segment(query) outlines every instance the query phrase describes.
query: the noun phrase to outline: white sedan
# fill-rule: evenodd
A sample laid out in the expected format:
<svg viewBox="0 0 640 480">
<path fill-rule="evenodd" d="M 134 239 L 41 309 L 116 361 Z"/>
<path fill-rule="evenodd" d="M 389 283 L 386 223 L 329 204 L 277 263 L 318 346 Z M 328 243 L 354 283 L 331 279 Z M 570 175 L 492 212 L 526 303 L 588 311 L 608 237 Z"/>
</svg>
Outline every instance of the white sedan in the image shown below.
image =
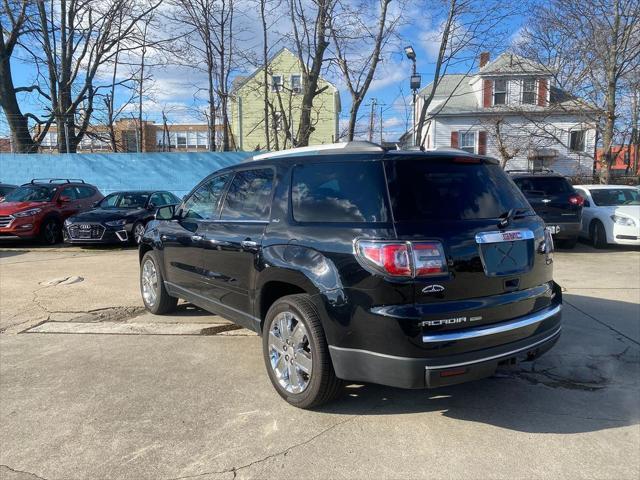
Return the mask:
<svg viewBox="0 0 640 480">
<path fill-rule="evenodd" d="M 575 189 L 585 200 L 583 207 L 581 229 L 580 236 L 589 239 L 596 248 L 604 248 L 608 244 L 640 245 L 640 192 L 637 187 L 614 185 L 575 185 Z"/>
</svg>

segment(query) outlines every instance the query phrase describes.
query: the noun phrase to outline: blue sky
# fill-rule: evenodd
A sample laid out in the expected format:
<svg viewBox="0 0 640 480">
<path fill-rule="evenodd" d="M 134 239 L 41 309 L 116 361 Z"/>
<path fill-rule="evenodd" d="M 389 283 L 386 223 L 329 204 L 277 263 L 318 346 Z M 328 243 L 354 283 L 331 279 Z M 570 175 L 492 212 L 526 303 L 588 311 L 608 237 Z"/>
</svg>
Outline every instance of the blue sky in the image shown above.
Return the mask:
<svg viewBox="0 0 640 480">
<path fill-rule="evenodd" d="M 358 114 L 367 125 L 371 102 L 375 98 L 378 106 L 376 110 L 376 128 L 375 141 L 379 139 L 379 114 L 382 107 L 383 128 L 385 140 L 395 140 L 404 132 L 411 112 L 410 101 L 409 77 L 411 72 L 411 61 L 407 59 L 402 49 L 406 45 L 412 45 L 417 53 L 417 70 L 422 76 L 422 86 L 426 86 L 432 79 L 437 51 L 438 43 L 433 41 L 433 33 L 438 27 L 438 21 L 421 11 L 415 3 L 411 2 L 409 16 L 413 20 L 405 25 L 400 32 L 401 38 L 388 48 L 378 69 L 378 73 Z M 154 87 L 153 99 L 145 100 L 145 106 L 149 120 L 159 121 L 161 117 L 160 111 L 165 106 L 171 113 L 169 118 L 175 122 L 198 120 L 195 110 L 202 101 L 194 98 L 197 87 L 204 84 L 205 74 L 185 67 L 169 66 L 153 69 Z M 12 64 L 15 86 L 31 85 L 35 74 L 34 63 L 14 60 Z M 515 15 L 502 23 L 501 27 L 505 32 L 504 48 L 498 48 L 493 54 L 508 48 L 511 41 L 516 38 L 524 20 L 522 16 Z M 350 106 L 350 97 L 346 88 L 341 88 L 339 75 L 328 79 L 337 84 L 341 94 L 342 104 L 341 123 L 346 124 Z M 33 111 L 40 112 L 42 107 L 36 102 L 36 94 L 26 94 L 21 96 L 20 102 L 23 112 Z M 248 32 L 242 33 L 248 38 L 257 38 L 260 32 L 252 32 L 251 28 L 259 28 L 256 22 L 246 22 L 250 26 Z M 455 66 L 451 73 L 470 69 L 470 58 Z M 4 117 L 0 121 L 0 134 L 5 134 L 6 126 Z M 116 101 L 124 101 L 125 94 L 121 93 Z M 246 75 L 249 71 L 237 71 L 238 75 Z M 281 43 L 276 49 L 287 44 Z M 93 122 L 100 122 L 98 118 Z"/>
</svg>

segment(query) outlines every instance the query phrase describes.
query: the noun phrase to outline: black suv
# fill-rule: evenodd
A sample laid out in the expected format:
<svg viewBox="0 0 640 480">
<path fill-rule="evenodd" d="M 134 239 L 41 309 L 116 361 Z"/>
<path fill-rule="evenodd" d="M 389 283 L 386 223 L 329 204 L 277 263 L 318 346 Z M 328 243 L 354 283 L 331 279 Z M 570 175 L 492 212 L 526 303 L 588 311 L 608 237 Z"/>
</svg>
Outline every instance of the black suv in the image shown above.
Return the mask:
<svg viewBox="0 0 640 480">
<path fill-rule="evenodd" d="M 145 232 L 139 253 L 141 265 L 140 286 L 146 308 L 155 314 L 171 311 L 179 297 L 262 334 L 263 354 L 269 376 L 278 393 L 293 405 L 309 409 L 337 397 L 344 381 L 370 382 L 405 388 L 439 387 L 492 375 L 498 364 L 533 359 L 550 348 L 558 340 L 561 328 L 561 290 L 552 280 L 552 242 L 550 234 L 516 186 L 494 160 L 465 153 L 389 151 L 365 142 L 350 143 L 259 155 L 251 161 L 219 171 L 204 179 L 178 207 L 162 207 Z"/>
<path fill-rule="evenodd" d="M 566 248 L 573 248 L 577 242 L 581 227 L 582 211 L 584 200 L 574 189 L 567 179 L 561 175 L 549 170 L 537 172 L 509 171 L 516 185 L 521 189 L 531 205 L 539 216 L 543 219 L 559 246 Z"/>
</svg>

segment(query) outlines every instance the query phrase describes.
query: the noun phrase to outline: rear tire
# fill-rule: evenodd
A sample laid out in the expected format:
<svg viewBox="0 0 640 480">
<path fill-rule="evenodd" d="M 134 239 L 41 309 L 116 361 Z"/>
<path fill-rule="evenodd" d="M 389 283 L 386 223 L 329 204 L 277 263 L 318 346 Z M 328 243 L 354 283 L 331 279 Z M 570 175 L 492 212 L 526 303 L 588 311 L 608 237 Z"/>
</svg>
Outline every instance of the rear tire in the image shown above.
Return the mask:
<svg viewBox="0 0 640 480">
<path fill-rule="evenodd" d="M 315 306 L 305 293 L 282 297 L 273 304 L 267 313 L 263 329 L 263 356 L 269 377 L 278 394 L 290 404 L 299 408 L 310 409 L 334 400 L 342 393 L 344 382 L 336 377 L 323 328 Z"/>
<path fill-rule="evenodd" d="M 606 248 L 608 244 L 604 225 L 600 221 L 596 220 L 592 226 L 591 231 L 591 237 L 592 245 L 595 247 L 593 248 L 602 249 Z"/>
<path fill-rule="evenodd" d="M 140 287 L 144 305 L 147 310 L 154 314 L 161 315 L 175 310 L 178 300 L 177 298 L 169 295 L 164 285 L 163 278 L 153 251 L 149 251 L 144 255 L 140 265 Z"/>
<path fill-rule="evenodd" d="M 61 240 L 61 236 L 62 232 L 60 222 L 55 218 L 49 218 L 44 220 L 40 228 L 39 238 L 40 242 L 46 245 L 55 245 Z"/>
</svg>

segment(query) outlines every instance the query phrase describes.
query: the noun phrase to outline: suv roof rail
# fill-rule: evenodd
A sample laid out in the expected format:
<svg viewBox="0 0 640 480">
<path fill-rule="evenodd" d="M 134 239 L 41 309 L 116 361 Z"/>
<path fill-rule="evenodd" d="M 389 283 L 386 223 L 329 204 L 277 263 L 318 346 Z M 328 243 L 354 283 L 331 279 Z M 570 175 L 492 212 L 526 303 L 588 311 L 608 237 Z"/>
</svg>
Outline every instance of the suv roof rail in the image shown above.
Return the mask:
<svg viewBox="0 0 640 480">
<path fill-rule="evenodd" d="M 542 169 L 531 170 L 525 169 L 513 169 L 505 170 L 506 173 L 523 173 L 532 174 L 553 173 L 558 173 L 554 171 L 554 170 L 546 168 L 542 168 Z"/>
<path fill-rule="evenodd" d="M 431 150 L 433 151 L 434 150 L 440 152 L 446 152 L 461 153 L 467 154 L 471 153 L 462 149 L 453 147 L 441 146 Z"/>
<path fill-rule="evenodd" d="M 351 153 L 374 152 L 384 152 L 385 150 L 379 145 L 372 142 L 364 141 L 350 141 L 337 143 L 311 146 L 294 148 L 286 150 L 259 154 L 252 157 L 248 160 L 262 160 L 271 158 L 290 157 L 305 155 L 322 155 L 332 153 Z"/>
<path fill-rule="evenodd" d="M 32 184 L 37 183 L 84 183 L 86 182 L 82 179 L 66 178 L 35 178 L 28 182 Z"/>
</svg>

